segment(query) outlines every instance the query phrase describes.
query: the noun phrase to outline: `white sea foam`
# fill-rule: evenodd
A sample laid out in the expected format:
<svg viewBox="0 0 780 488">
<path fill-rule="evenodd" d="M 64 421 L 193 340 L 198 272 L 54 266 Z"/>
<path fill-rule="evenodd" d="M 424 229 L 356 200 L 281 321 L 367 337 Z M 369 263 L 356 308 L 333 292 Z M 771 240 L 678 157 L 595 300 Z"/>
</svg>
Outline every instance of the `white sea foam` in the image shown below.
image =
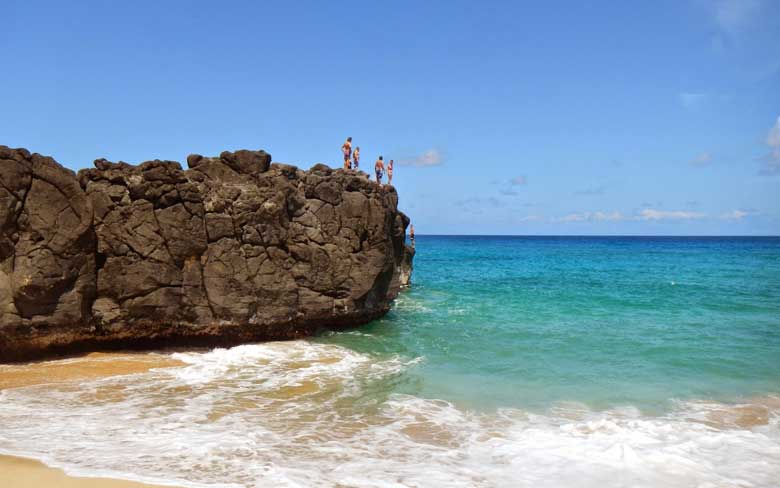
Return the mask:
<svg viewBox="0 0 780 488">
<path fill-rule="evenodd" d="M 412 312 L 424 314 L 431 313 L 433 311 L 430 307 L 423 305 L 422 301 L 410 298 L 402 294 L 395 300 L 393 308 L 395 311 L 402 312 Z"/>
<path fill-rule="evenodd" d="M 333 345 L 301 341 L 242 346 L 199 353 L 174 354 L 187 366 L 67 385 L 14 388 L 0 392 L 0 451 L 39 458 L 74 474 L 110 476 L 194 486 L 505 487 L 621 487 L 626 486 L 771 487 L 780 479 L 780 409 L 771 398 L 734 406 L 707 402 L 683 402 L 671 414 L 647 418 L 633 407 L 595 413 L 579 403 L 559 404 L 543 415 L 508 408 L 492 413 L 468 412 L 444 401 L 382 392 L 404 370 L 420 360 L 391 356 L 378 358 Z"/>
</svg>

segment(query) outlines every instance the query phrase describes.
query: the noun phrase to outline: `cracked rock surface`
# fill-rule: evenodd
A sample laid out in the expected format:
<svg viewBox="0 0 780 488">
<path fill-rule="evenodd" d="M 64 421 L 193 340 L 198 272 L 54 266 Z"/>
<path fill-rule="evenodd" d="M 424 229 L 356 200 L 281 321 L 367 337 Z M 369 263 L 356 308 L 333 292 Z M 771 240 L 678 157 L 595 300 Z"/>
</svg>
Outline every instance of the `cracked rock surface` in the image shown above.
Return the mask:
<svg viewBox="0 0 780 488">
<path fill-rule="evenodd" d="M 149 161 L 136 166 L 99 159 L 92 168 L 75 174 L 48 157 L 0 145 L 0 361 L 16 361 L 91 350 L 185 345 L 212 346 L 307 336 L 325 328 L 346 328 L 363 324 L 386 313 L 400 288 L 408 284 L 414 251 L 404 243 L 408 218 L 397 209 L 398 198 L 394 187 L 376 185 L 363 173 L 317 165 L 307 171 L 273 162 L 265 151 L 238 150 L 212 158 L 189 155 L 187 171 L 174 161 Z"/>
</svg>

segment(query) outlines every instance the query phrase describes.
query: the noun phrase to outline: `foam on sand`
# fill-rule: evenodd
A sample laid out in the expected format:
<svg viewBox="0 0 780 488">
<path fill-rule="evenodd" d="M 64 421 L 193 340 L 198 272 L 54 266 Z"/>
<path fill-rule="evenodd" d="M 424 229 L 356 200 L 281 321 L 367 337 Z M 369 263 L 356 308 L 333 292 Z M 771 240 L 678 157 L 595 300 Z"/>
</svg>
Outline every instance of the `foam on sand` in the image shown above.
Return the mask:
<svg viewBox="0 0 780 488">
<path fill-rule="evenodd" d="M 757 398 L 738 405 L 687 401 L 663 416 L 647 416 L 632 407 L 597 412 L 577 403 L 560 404 L 542 414 L 513 409 L 484 413 L 467 411 L 445 401 L 388 393 L 405 370 L 423 359 L 390 355 L 375 357 L 335 345 L 296 341 L 239 346 L 231 349 L 173 354 L 170 359 L 186 366 L 154 369 L 138 374 L 89 379 L 78 384 L 27 386 L 0 391 L 0 445 L 4 451 L 35 457 L 66 468 L 68 472 L 139 479 L 138 475 L 188 486 L 338 486 L 381 487 L 421 486 L 484 487 L 634 486 L 701 487 L 773 486 L 780 477 L 780 402 L 775 397 Z"/>
</svg>

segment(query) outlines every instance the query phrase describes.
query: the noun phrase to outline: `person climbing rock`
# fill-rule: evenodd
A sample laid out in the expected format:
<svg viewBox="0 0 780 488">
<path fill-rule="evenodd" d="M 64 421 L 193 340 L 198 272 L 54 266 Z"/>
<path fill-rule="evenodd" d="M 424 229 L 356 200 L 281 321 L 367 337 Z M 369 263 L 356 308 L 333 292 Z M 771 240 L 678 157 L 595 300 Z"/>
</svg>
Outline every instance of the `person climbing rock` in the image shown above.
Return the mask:
<svg viewBox="0 0 780 488">
<path fill-rule="evenodd" d="M 382 177 L 385 167 L 384 168 L 383 156 L 380 155 L 378 159 L 375 164 L 375 169 L 376 179 L 377 183 L 381 184 Z"/>
<path fill-rule="evenodd" d="M 352 152 L 352 137 L 347 137 L 345 142 L 341 148 L 343 153 L 344 159 L 344 169 L 350 169 L 350 163 Z"/>
<path fill-rule="evenodd" d="M 414 225 L 412 224 L 410 224 L 409 229 L 410 243 L 412 248 L 416 247 L 415 246 L 415 236 Z"/>
</svg>

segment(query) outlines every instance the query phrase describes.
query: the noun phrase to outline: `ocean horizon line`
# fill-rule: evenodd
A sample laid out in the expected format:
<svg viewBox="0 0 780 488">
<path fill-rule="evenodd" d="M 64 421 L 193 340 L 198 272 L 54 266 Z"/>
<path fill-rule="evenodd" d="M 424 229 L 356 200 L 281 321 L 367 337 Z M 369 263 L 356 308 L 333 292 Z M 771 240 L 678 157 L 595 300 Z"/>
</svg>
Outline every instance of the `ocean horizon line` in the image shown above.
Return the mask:
<svg viewBox="0 0 780 488">
<path fill-rule="evenodd" d="M 434 233 L 430 234 L 416 233 L 414 237 L 503 237 L 546 238 L 768 238 L 773 239 L 780 238 L 780 235 L 770 235 L 762 234 L 758 235 L 744 234 L 452 234 Z"/>
</svg>

